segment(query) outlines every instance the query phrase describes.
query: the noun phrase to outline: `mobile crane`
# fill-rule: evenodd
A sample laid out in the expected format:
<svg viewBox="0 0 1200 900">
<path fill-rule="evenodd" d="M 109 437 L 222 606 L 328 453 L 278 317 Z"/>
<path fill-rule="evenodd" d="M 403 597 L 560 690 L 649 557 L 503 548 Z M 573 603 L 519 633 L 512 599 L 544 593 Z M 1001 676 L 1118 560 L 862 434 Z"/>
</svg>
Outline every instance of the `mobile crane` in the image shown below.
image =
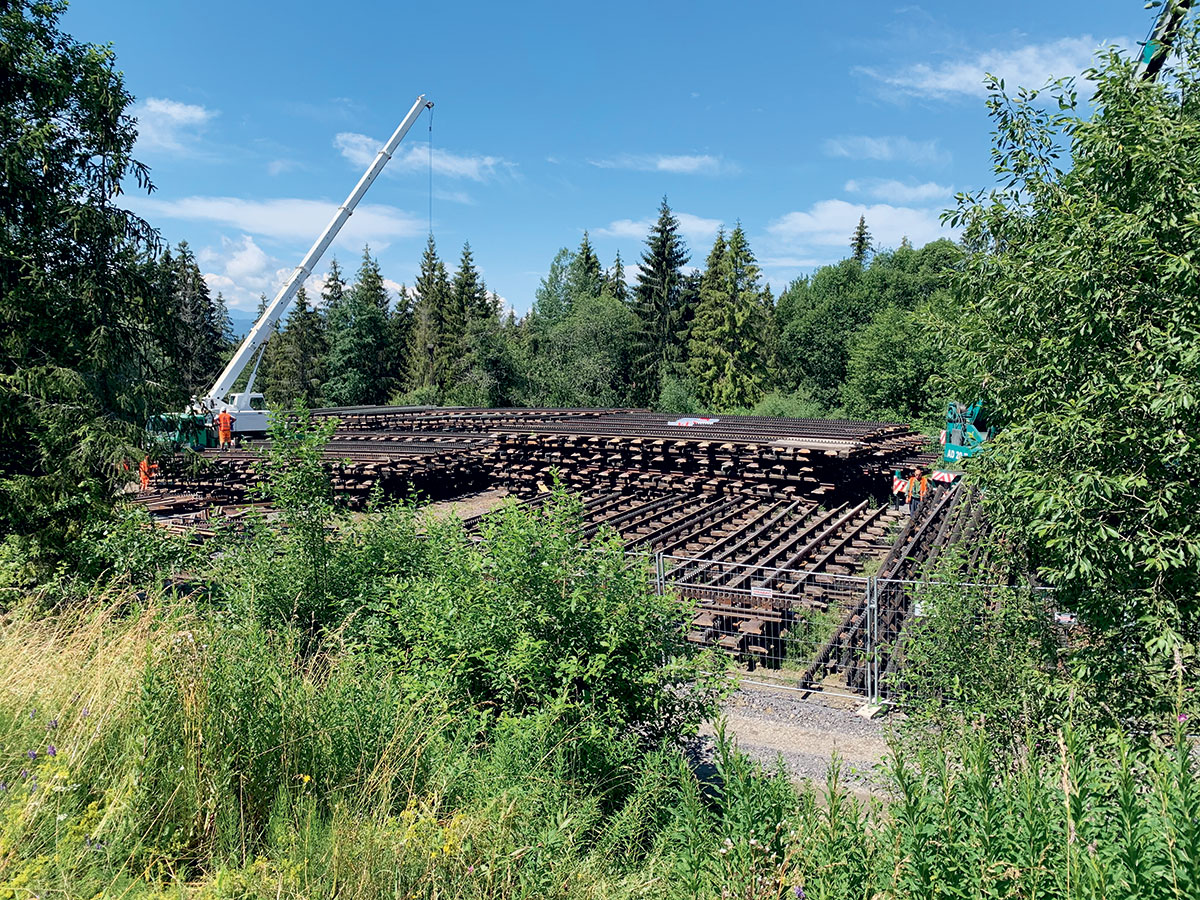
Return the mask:
<svg viewBox="0 0 1200 900">
<path fill-rule="evenodd" d="M 215 382 L 203 396 L 194 398 L 189 409 L 182 417 L 160 416 L 150 425 L 154 430 L 175 432 L 174 437 L 177 443 L 196 445 L 205 439 L 206 426 L 223 411 L 228 411 L 235 419 L 234 433 L 264 433 L 267 428 L 267 413 L 262 394 L 254 391 L 254 381 L 267 342 L 276 324 L 300 287 L 309 276 L 320 259 L 424 109 L 433 107 L 434 103 L 421 94 L 390 138 L 380 150 L 366 171 L 297 267 L 262 313 Z M 233 392 L 236 382 L 254 359 L 254 363 L 243 391 Z"/>
</svg>

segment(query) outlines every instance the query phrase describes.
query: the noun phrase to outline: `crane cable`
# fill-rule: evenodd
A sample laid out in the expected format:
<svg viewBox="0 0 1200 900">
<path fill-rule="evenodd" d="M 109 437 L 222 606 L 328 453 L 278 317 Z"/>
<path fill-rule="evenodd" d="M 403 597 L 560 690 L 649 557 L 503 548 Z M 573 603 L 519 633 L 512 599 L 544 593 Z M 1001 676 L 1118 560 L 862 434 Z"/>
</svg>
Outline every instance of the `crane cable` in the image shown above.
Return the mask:
<svg viewBox="0 0 1200 900">
<path fill-rule="evenodd" d="M 432 221 L 433 183 L 433 119 L 434 111 L 431 105 L 429 111 L 428 140 L 428 217 L 429 237 L 433 236 Z"/>
</svg>

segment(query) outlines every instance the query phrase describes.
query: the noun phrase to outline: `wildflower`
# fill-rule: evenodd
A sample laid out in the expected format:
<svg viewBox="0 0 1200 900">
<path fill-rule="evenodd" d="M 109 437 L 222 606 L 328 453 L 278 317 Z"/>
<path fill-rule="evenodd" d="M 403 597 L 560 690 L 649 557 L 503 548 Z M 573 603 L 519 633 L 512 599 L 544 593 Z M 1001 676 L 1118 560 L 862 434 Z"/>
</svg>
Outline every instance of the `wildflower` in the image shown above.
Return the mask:
<svg viewBox="0 0 1200 900">
<path fill-rule="evenodd" d="M 49 721 L 46 726 L 48 731 L 56 729 L 58 726 L 58 722 L 57 718 L 56 718 Z"/>
<path fill-rule="evenodd" d="M 54 744 L 49 744 L 46 751 L 48 756 L 52 757 L 56 757 L 56 748 Z"/>
<path fill-rule="evenodd" d="M 59 813 L 57 817 L 57 822 L 61 822 L 67 819 L 67 814 L 63 813 Z"/>
<path fill-rule="evenodd" d="M 86 707 L 84 707 L 81 712 L 81 717 L 86 719 L 89 715 L 89 709 Z"/>
<path fill-rule="evenodd" d="M 36 708 L 35 708 L 30 711 L 29 716 L 31 720 L 35 719 L 37 714 L 37 712 Z"/>
<path fill-rule="evenodd" d="M 32 760 L 36 759 L 37 755 L 37 750 L 29 750 L 26 755 Z"/>
<path fill-rule="evenodd" d="M 308 784 L 312 780 L 310 775 L 306 774 L 302 774 L 300 777 L 303 784 Z"/>
<path fill-rule="evenodd" d="M 1188 720 L 1188 715 L 1181 713 L 1177 717 L 1179 722 L 1183 722 Z"/>
<path fill-rule="evenodd" d="M 793 894 L 796 900 L 805 900 L 806 896 L 804 889 L 801 885 L 795 885 L 793 888 Z"/>
<path fill-rule="evenodd" d="M 473 875 L 475 871 L 475 866 L 473 865 L 469 865 L 466 871 L 466 874 Z"/>
<path fill-rule="evenodd" d="M 27 769 L 23 769 L 20 774 L 23 781 L 28 779 L 28 774 L 29 774 Z"/>
<path fill-rule="evenodd" d="M 6 792 L 8 790 L 8 786 L 6 782 L 0 781 L 0 793 Z"/>
</svg>

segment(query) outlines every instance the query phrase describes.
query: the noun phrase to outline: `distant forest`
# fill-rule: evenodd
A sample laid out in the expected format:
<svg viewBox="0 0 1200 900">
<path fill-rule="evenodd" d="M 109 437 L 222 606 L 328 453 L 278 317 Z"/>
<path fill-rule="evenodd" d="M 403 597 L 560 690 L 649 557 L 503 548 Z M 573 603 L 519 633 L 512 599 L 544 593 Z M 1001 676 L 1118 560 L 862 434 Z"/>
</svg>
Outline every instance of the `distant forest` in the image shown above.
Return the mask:
<svg viewBox="0 0 1200 900">
<path fill-rule="evenodd" d="M 952 312 L 947 285 L 962 252 L 949 240 L 876 251 L 864 221 L 849 238 L 850 257 L 791 282 L 777 298 L 764 281 L 742 226 L 720 232 L 698 268 L 665 197 L 630 285 L 620 255 L 606 268 L 585 233 L 578 248 L 557 251 L 527 316 L 506 315 L 480 276 L 467 243 L 452 273 L 429 238 L 414 285 L 391 297 L 377 261 L 366 247 L 352 280 L 334 259 L 320 298 L 300 292 L 267 346 L 254 386 L 273 404 L 344 405 L 385 404 L 485 406 L 645 406 L 675 412 L 744 412 L 801 417 L 831 416 L 931 423 L 941 403 L 934 395 L 943 353 L 938 344 L 939 323 Z M 236 344 L 222 298 L 210 296 L 191 251 L 182 245 L 158 259 L 156 283 L 175 297 L 187 351 L 178 370 L 186 395 L 204 392 Z"/>
</svg>

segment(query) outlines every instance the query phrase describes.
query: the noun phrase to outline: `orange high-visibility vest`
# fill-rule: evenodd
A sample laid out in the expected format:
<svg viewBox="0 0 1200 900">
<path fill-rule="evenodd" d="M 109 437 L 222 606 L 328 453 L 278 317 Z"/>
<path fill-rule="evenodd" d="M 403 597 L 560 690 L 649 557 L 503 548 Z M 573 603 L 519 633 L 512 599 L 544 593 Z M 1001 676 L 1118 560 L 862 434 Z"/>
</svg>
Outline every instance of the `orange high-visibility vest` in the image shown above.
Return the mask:
<svg viewBox="0 0 1200 900">
<path fill-rule="evenodd" d="M 231 432 L 233 423 L 236 419 L 226 411 L 222 411 L 216 418 L 216 423 L 220 432 L 227 434 Z"/>
<path fill-rule="evenodd" d="M 928 490 L 928 477 L 923 475 L 920 480 L 920 499 L 924 500 Z"/>
<path fill-rule="evenodd" d="M 908 479 L 908 484 L 906 493 L 908 498 L 912 498 L 917 491 L 918 485 L 918 480 L 915 474 Z"/>
</svg>

